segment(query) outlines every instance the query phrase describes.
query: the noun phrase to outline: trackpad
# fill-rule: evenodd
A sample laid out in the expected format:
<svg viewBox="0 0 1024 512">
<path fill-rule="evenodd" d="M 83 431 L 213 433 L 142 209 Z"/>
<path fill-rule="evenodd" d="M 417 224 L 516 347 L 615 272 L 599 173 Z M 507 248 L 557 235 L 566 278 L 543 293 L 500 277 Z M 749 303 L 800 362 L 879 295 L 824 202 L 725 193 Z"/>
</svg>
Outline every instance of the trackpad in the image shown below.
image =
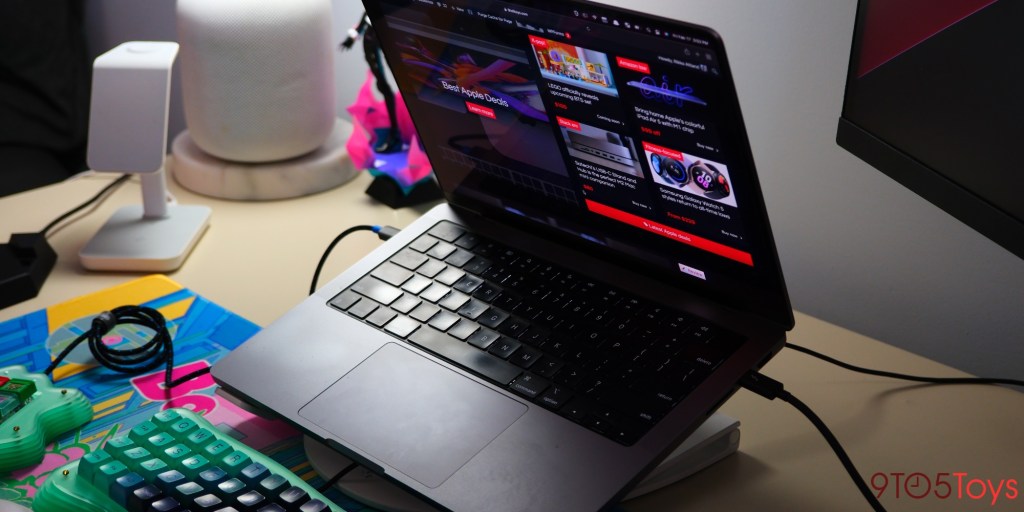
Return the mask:
<svg viewBox="0 0 1024 512">
<path fill-rule="evenodd" d="M 396 344 L 389 342 L 300 410 L 299 414 L 335 435 L 341 443 L 360 450 L 385 463 L 430 488 L 439 486 L 510 425 L 526 412 L 526 406 Z"/>
</svg>

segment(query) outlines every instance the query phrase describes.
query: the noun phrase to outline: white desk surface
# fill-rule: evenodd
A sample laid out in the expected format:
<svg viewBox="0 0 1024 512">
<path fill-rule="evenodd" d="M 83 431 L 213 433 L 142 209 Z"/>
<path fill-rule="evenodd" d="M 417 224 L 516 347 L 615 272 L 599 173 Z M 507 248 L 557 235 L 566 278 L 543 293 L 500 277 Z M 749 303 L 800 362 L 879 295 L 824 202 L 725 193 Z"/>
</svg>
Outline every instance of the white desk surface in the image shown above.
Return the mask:
<svg viewBox="0 0 1024 512">
<path fill-rule="evenodd" d="M 838 437 L 863 475 L 920 473 L 932 481 L 932 494 L 916 500 L 925 487 L 902 486 L 897 499 L 893 475 L 881 502 L 891 511 L 1024 510 L 1024 394 L 1016 390 L 989 386 L 925 386 L 851 373 L 793 351 L 784 351 L 766 366 L 765 373 L 785 383 L 788 389 L 820 415 Z M 419 213 L 414 209 L 392 210 L 363 194 L 371 179 L 364 174 L 342 187 L 306 198 L 256 203 L 231 202 L 198 196 L 169 184 L 182 204 L 205 204 L 214 208 L 210 228 L 182 268 L 169 275 L 172 279 L 259 324 L 265 326 L 306 296 L 314 267 L 330 239 L 350 225 L 367 223 L 405 226 Z M 721 410 L 742 421 L 740 452 L 679 484 L 623 504 L 628 511 L 839 510 L 861 511 L 869 508 L 821 436 L 802 415 L 783 401 L 770 402 L 741 389 Z M 60 259 L 37 298 L 0 310 L 1 321 L 139 277 L 128 273 L 96 273 L 83 270 L 75 254 L 119 205 L 140 202 L 139 180 L 135 177 L 89 215 L 51 233 L 50 240 Z M 798 312 L 790 340 L 855 364 L 894 371 L 939 376 L 960 376 L 961 372 Z M 39 231 L 51 220 L 94 194 L 114 177 L 96 175 L 0 199 L 0 241 L 6 241 L 10 233 Z M 379 243 L 374 234 L 362 233 L 348 237 L 337 247 L 321 278 L 321 285 Z M 951 496 L 942 500 L 934 494 L 948 491 L 939 481 L 951 483 Z M 997 487 L 1005 481 L 995 502 L 986 481 Z M 963 350 L 972 350 L 968 339 Z"/>
</svg>

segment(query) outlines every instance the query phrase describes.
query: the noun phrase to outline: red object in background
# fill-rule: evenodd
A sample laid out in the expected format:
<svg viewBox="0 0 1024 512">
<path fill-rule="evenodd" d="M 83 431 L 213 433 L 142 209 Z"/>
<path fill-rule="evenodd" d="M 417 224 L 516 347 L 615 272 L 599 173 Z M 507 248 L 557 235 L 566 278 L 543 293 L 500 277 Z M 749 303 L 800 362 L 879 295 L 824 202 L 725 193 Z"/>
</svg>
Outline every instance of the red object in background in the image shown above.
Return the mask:
<svg viewBox="0 0 1024 512">
<path fill-rule="evenodd" d="M 859 78 L 938 33 L 999 0 L 870 0 L 868 4 L 860 50 L 857 74 Z"/>
</svg>

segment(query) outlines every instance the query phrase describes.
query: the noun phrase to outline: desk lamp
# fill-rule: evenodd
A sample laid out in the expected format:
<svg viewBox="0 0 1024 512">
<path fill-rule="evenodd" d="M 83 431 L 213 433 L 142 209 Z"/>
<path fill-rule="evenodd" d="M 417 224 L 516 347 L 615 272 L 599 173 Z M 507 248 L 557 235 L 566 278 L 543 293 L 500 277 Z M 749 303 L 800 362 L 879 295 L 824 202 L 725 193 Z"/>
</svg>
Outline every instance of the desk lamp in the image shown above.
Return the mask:
<svg viewBox="0 0 1024 512">
<path fill-rule="evenodd" d="M 94 62 L 87 155 L 87 164 L 96 171 L 140 174 L 142 184 L 143 205 L 127 205 L 119 209 L 80 251 L 79 256 L 84 267 L 91 270 L 110 270 L 164 272 L 179 268 L 209 224 L 210 209 L 204 206 L 169 204 L 164 166 L 167 141 L 171 69 L 178 52 L 178 44 L 171 42 L 136 42 L 122 44 L 98 57 Z"/>
</svg>

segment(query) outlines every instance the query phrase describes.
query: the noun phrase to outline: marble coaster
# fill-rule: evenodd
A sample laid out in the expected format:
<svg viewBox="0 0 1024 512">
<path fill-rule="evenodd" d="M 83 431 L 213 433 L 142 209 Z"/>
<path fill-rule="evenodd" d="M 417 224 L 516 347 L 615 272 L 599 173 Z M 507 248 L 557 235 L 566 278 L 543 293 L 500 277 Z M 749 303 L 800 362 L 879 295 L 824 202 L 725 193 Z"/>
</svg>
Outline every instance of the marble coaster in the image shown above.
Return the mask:
<svg viewBox="0 0 1024 512">
<path fill-rule="evenodd" d="M 262 163 L 248 163 L 223 160 L 203 152 L 192 140 L 187 129 L 175 138 L 172 145 L 173 160 L 168 163 L 171 174 L 180 185 L 199 194 L 226 199 L 252 201 L 283 199 L 309 195 L 339 186 L 354 178 L 358 172 L 348 155 L 345 146 L 353 128 L 349 122 L 338 119 L 332 132 L 321 147 L 306 155 L 286 160 Z"/>
</svg>

